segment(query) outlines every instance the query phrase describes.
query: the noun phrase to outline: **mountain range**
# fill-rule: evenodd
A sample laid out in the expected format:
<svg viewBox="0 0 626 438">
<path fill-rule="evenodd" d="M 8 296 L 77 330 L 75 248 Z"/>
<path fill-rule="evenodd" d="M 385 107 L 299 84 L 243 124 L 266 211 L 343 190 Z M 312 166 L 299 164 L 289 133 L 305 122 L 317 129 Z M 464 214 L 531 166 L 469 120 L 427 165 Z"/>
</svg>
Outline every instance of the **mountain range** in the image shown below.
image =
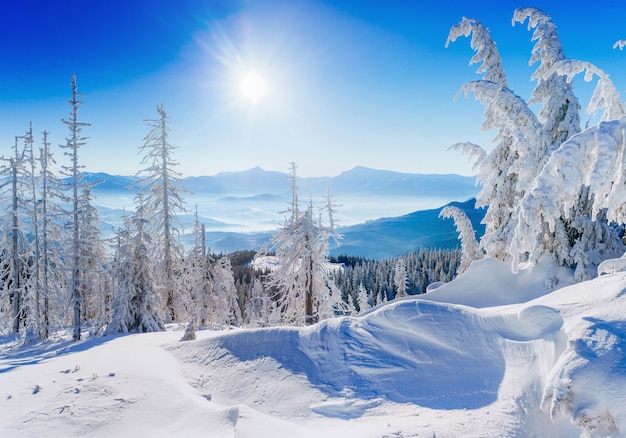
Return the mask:
<svg viewBox="0 0 626 438">
<path fill-rule="evenodd" d="M 373 169 L 359 166 L 333 177 L 297 177 L 300 193 L 325 194 L 329 185 L 333 193 L 342 194 L 385 194 L 411 196 L 448 196 L 453 193 L 460 198 L 475 196 L 477 189 L 474 177 L 463 176 L 455 174 L 415 174 Z M 236 172 L 222 172 L 212 176 L 191 176 L 183 179 L 183 185 L 190 193 L 250 196 L 265 194 L 274 194 L 279 195 L 288 194 L 290 189 L 286 173 L 264 170 L 258 166 L 244 171 Z M 94 188 L 94 193 L 103 192 L 137 190 L 134 186 L 141 178 L 137 176 L 124 176 L 85 172 L 84 176 L 87 182 L 102 182 Z"/>
<path fill-rule="evenodd" d="M 421 247 L 450 248 L 459 245 L 453 221 L 440 219 L 438 215 L 443 206 L 452 203 L 466 212 L 472 221 L 479 236 L 483 231 L 481 220 L 485 212 L 475 208 L 473 197 L 479 192 L 473 178 L 452 174 L 413 174 L 367 168 L 359 166 L 333 177 L 310 177 L 297 179 L 300 199 L 303 204 L 311 198 L 316 206 L 321 206 L 328 187 L 339 205 L 337 217 L 343 237 L 341 247 L 332 249 L 332 254 L 344 254 L 375 258 L 389 257 Z M 257 167 L 241 172 L 225 172 L 210 176 L 196 176 L 183 179 L 183 186 L 189 192 L 184 195 L 189 212 L 180 216 L 187 233 L 193 228 L 194 211 L 207 230 L 207 240 L 214 252 L 229 252 L 245 249 L 259 249 L 271 236 L 284 220 L 283 213 L 290 200 L 290 184 L 285 173 L 264 170 Z M 103 231 L 110 234 L 121 227 L 123 215 L 132 211 L 139 177 L 112 175 L 104 173 L 84 173 L 85 179 L 90 182 L 99 182 L 92 191 L 96 197 L 94 205 L 99 208 Z M 186 244 L 191 244 L 191 236 L 185 235 Z"/>
</svg>

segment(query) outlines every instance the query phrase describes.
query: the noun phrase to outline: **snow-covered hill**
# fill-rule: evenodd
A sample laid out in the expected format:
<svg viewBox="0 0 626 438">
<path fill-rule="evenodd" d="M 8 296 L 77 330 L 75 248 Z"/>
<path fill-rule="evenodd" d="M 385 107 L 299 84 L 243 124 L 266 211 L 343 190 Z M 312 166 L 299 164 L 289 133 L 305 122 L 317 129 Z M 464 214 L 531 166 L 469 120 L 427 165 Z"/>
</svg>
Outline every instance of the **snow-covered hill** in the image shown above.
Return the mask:
<svg viewBox="0 0 626 438">
<path fill-rule="evenodd" d="M 459 236 L 452 220 L 444 220 L 439 216 L 443 206 L 436 208 L 417 211 L 397 217 L 386 217 L 346 227 L 342 227 L 338 230 L 343 236 L 340 247 L 332 249 L 331 254 L 335 255 L 343 254 L 376 259 L 393 257 L 420 248 L 435 248 L 446 249 L 460 247 Z M 464 211 L 471 221 L 478 240 L 484 233 L 485 227 L 481 222 L 485 213 L 485 209 L 475 209 L 475 199 L 471 199 L 464 202 L 452 202 L 446 205 L 452 205 Z"/>
<path fill-rule="evenodd" d="M 626 436 L 626 293 L 626 273 L 608 275 L 572 286 L 567 275 L 546 265 L 513 276 L 508 265 L 494 260 L 484 260 L 474 263 L 464 275 L 428 294 L 388 303 L 359 316 L 327 320 L 306 328 L 243 329 L 199 332 L 197 340 L 178 343 L 182 330 L 107 338 L 93 338 L 77 343 L 59 340 L 52 343 L 21 346 L 7 338 L 0 351 L 0 436 L 147 436 L 276 437 L 401 437 L 418 436 L 457 437 L 512 436 L 525 437 Z M 544 291 L 546 278 L 564 287 L 550 293 Z"/>
</svg>

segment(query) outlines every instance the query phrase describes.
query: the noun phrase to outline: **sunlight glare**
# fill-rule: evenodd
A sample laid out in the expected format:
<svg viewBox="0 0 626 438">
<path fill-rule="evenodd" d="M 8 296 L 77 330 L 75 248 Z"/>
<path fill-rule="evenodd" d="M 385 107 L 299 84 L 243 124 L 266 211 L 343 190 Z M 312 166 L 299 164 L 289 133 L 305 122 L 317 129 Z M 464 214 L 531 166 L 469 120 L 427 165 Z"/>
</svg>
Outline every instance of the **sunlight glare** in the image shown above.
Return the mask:
<svg viewBox="0 0 626 438">
<path fill-rule="evenodd" d="M 240 84 L 240 91 L 242 96 L 251 103 L 255 104 L 267 94 L 267 84 L 265 78 L 260 74 L 256 72 L 249 72 L 242 77 Z"/>
</svg>

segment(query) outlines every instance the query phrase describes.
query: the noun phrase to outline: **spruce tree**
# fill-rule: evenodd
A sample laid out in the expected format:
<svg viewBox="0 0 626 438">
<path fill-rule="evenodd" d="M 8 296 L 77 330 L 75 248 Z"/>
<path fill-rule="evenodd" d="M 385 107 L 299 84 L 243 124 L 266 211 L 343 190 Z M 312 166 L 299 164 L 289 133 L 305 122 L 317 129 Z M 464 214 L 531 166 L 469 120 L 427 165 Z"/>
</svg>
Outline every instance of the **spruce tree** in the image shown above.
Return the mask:
<svg viewBox="0 0 626 438">
<path fill-rule="evenodd" d="M 84 300 L 83 294 L 85 290 L 82 278 L 85 268 L 82 263 L 81 254 L 85 241 L 81 235 L 81 214 L 83 206 L 81 202 L 81 195 L 86 186 L 82 172 L 83 166 L 79 164 L 79 149 L 86 144 L 87 137 L 82 137 L 82 128 L 90 125 L 89 123 L 79 122 L 78 113 L 80 106 L 85 103 L 79 100 L 82 96 L 78 91 L 76 79 L 73 75 L 71 84 L 72 88 L 72 98 L 68 102 L 71 107 L 69 119 L 62 119 L 62 123 L 68 126 L 69 132 L 65 145 L 60 146 L 66 150 L 64 155 L 70 157 L 70 164 L 62 166 L 63 174 L 69 178 L 68 189 L 70 191 L 67 229 L 70 231 L 65 258 L 70 271 L 69 286 L 71 293 L 71 305 L 73 320 L 73 340 L 81 340 L 81 317 Z"/>
<path fill-rule="evenodd" d="M 143 201 L 145 217 L 150 218 L 148 228 L 153 240 L 150 253 L 155 262 L 155 271 L 160 277 L 158 281 L 164 302 L 166 320 L 171 322 L 179 320 L 185 316 L 184 304 L 186 297 L 181 296 L 180 277 L 181 268 L 179 264 L 184 254 L 183 248 L 178 239 L 183 229 L 177 214 L 185 211 L 182 195 L 185 191 L 182 186 L 181 175 L 174 169 L 179 163 L 174 160 L 173 153 L 178 148 L 169 143 L 169 118 L 162 104 L 156 108 L 160 118 L 145 121 L 151 128 L 139 150 L 143 155 L 141 164 L 148 165 L 138 173 L 144 177 L 138 183 L 140 188 L 139 195 Z"/>
</svg>

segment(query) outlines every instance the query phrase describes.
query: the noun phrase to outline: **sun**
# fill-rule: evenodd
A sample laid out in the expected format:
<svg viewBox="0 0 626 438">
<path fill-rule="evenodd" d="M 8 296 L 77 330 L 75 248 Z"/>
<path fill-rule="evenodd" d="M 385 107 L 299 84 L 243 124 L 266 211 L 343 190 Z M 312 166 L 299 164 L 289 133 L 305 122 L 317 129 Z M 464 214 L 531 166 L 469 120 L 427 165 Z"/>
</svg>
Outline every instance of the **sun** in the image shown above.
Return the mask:
<svg viewBox="0 0 626 438">
<path fill-rule="evenodd" d="M 254 105 L 261 100 L 267 95 L 268 89 L 266 80 L 264 76 L 258 72 L 252 71 L 245 74 L 241 77 L 239 90 L 242 97 Z"/>
</svg>

